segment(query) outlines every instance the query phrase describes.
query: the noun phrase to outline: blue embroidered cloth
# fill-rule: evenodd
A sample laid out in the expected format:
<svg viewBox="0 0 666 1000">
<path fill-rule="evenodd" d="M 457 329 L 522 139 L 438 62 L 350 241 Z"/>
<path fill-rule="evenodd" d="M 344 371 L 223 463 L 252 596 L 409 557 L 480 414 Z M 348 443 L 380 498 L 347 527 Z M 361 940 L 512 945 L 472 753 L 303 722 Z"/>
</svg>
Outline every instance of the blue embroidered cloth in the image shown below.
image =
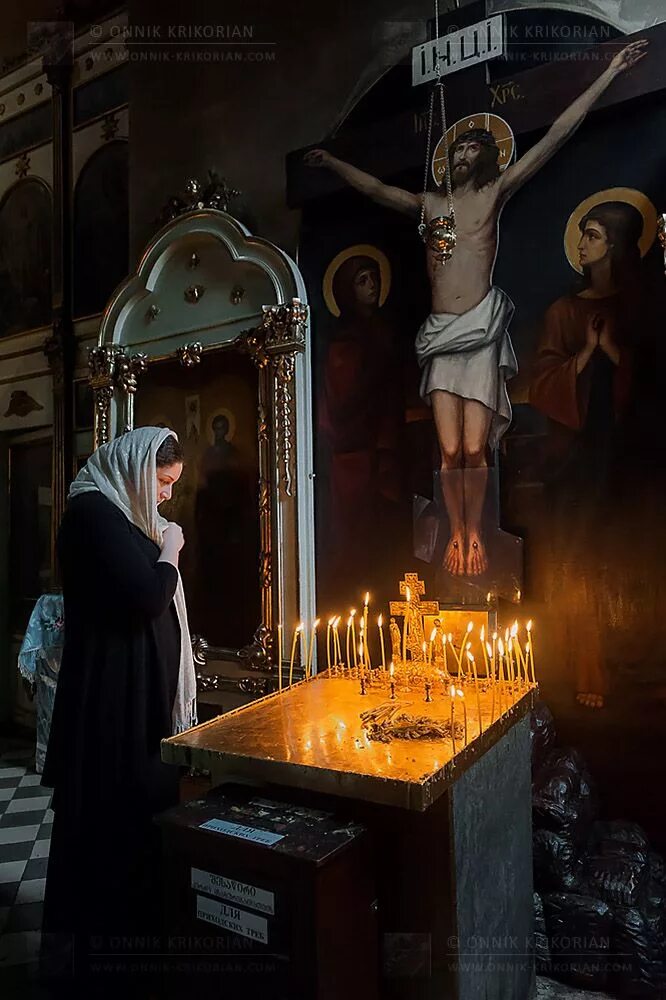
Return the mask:
<svg viewBox="0 0 666 1000">
<path fill-rule="evenodd" d="M 18 665 L 21 675 L 36 687 L 36 755 L 35 764 L 37 773 L 42 773 L 51 721 L 58 673 L 60 666 L 64 641 L 64 611 L 62 594 L 45 594 L 38 599 L 31 615 L 18 657 Z"/>
</svg>

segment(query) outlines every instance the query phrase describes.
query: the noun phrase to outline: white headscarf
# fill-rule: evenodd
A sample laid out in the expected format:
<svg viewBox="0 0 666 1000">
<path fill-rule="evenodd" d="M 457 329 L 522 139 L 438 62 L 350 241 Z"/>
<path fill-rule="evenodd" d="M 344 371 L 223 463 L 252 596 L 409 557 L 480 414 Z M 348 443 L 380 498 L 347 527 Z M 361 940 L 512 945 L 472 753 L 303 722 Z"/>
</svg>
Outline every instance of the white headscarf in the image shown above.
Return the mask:
<svg viewBox="0 0 666 1000">
<path fill-rule="evenodd" d="M 120 509 L 126 517 L 148 537 L 161 546 L 163 532 L 169 522 L 159 514 L 157 506 L 156 453 L 163 441 L 169 436 L 178 436 L 168 428 L 142 427 L 123 434 L 98 448 L 90 457 L 71 485 L 68 497 L 95 490 L 100 492 Z M 196 680 L 182 579 L 179 572 L 177 588 L 174 599 L 181 633 L 180 665 L 177 688 L 172 714 L 172 733 L 176 734 L 196 724 Z"/>
</svg>

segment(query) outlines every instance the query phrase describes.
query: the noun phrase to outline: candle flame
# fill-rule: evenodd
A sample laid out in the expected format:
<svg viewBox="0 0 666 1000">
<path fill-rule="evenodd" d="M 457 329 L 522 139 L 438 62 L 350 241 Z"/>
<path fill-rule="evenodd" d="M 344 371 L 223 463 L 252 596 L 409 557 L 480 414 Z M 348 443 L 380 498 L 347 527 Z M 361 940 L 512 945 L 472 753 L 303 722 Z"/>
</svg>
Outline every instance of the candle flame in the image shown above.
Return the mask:
<svg viewBox="0 0 666 1000">
<path fill-rule="evenodd" d="M 427 644 L 426 644 L 425 640 L 422 644 L 422 649 L 425 654 Z"/>
<path fill-rule="evenodd" d="M 470 621 L 467 626 L 467 633 L 471 633 L 473 629 L 473 623 L 474 622 Z"/>
<path fill-rule="evenodd" d="M 330 628 L 334 626 L 336 621 L 335 617 L 332 617 L 328 619 L 328 627 Z"/>
<path fill-rule="evenodd" d="M 378 626 L 381 630 L 383 623 L 383 616 L 381 613 L 378 618 Z"/>
<path fill-rule="evenodd" d="M 347 623 L 347 628 L 350 629 L 352 625 L 353 619 L 353 618 L 350 614 L 350 616 Z"/>
<path fill-rule="evenodd" d="M 496 641 L 498 637 L 498 633 L 495 631 L 493 634 L 493 640 Z"/>
<path fill-rule="evenodd" d="M 500 637 L 498 645 L 499 651 L 501 656 L 504 656 L 505 649 L 504 644 L 502 639 Z"/>
<path fill-rule="evenodd" d="M 356 609 L 350 609 L 350 617 L 353 618 L 356 614 Z"/>
<path fill-rule="evenodd" d="M 486 649 L 488 656 L 492 658 L 492 648 L 490 644 L 491 643 L 486 642 Z"/>
<path fill-rule="evenodd" d="M 338 727 L 344 730 L 345 729 L 347 728 L 344 722 L 342 721 L 341 720 L 338 724 Z"/>
<path fill-rule="evenodd" d="M 505 634 L 504 639 L 505 643 L 508 643 L 509 637 L 509 630 L 507 627 L 505 630 Z"/>
<path fill-rule="evenodd" d="M 469 652 L 469 648 L 466 654 L 470 662 L 474 663 L 475 661 L 475 659 L 472 653 Z"/>
<path fill-rule="evenodd" d="M 296 629 L 296 632 L 299 632 L 303 630 L 304 628 L 304 623 L 302 622 L 300 623 L 299 623 Z"/>
<path fill-rule="evenodd" d="M 369 603 L 370 596 L 369 592 L 366 592 L 365 598 L 364 601 L 364 606 L 367 607 Z"/>
<path fill-rule="evenodd" d="M 442 642 L 443 646 L 445 646 L 447 642 L 447 638 L 446 634 L 442 634 Z"/>
<path fill-rule="evenodd" d="M 320 619 L 318 618 L 314 620 L 313 625 L 313 629 L 315 629 L 319 626 L 320 622 Z"/>
<path fill-rule="evenodd" d="M 392 678 L 394 674 L 394 664 L 392 660 L 389 667 L 389 673 Z"/>
<path fill-rule="evenodd" d="M 432 643 L 436 637 L 437 633 L 437 629 L 433 628 L 430 635 L 430 642 Z"/>
<path fill-rule="evenodd" d="M 528 633 L 531 632 L 532 626 L 532 621 L 531 619 L 527 622 L 527 626 L 526 626 Z"/>
<path fill-rule="evenodd" d="M 452 633 L 448 633 L 448 640 L 450 644 L 453 644 Z"/>
<path fill-rule="evenodd" d="M 449 690 L 450 696 L 451 698 L 455 698 L 456 693 L 456 689 L 452 684 Z"/>
<path fill-rule="evenodd" d="M 462 690 L 458 689 L 456 692 L 457 696 L 464 699 L 464 693 Z"/>
<path fill-rule="evenodd" d="M 466 646 L 466 649 L 469 650 L 473 647 L 472 646 L 471 642 L 468 642 Z"/>
<path fill-rule="evenodd" d="M 485 625 L 481 627 L 480 637 L 481 643 L 485 643 Z"/>
<path fill-rule="evenodd" d="M 518 624 L 517 620 L 516 620 L 511 628 L 511 632 L 510 633 L 512 637 L 516 637 L 518 633 Z"/>
<path fill-rule="evenodd" d="M 531 642 L 529 639 L 526 644 L 526 652 L 530 653 L 529 652 L 531 648 Z"/>
<path fill-rule="evenodd" d="M 411 602 L 411 591 L 409 587 L 407 585 L 405 595 L 406 593 L 406 599 L 408 603 Z"/>
</svg>

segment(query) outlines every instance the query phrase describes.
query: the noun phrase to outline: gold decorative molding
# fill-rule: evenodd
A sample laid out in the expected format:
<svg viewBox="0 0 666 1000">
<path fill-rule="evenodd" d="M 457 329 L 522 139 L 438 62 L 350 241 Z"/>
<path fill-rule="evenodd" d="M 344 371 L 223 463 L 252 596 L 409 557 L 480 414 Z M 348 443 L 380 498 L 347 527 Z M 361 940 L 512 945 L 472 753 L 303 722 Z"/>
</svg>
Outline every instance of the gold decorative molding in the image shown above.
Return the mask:
<svg viewBox="0 0 666 1000">
<path fill-rule="evenodd" d="M 203 346 L 201 342 L 194 342 L 177 348 L 176 354 L 180 364 L 184 367 L 189 368 L 200 363 L 202 358 Z"/>
<path fill-rule="evenodd" d="M 89 350 L 89 378 L 94 397 L 95 417 L 95 448 L 109 441 L 111 428 L 111 407 L 113 399 L 116 363 L 118 355 L 123 353 L 123 348 L 118 345 L 95 346 Z"/>
<path fill-rule="evenodd" d="M 228 212 L 232 201 L 239 197 L 242 193 L 237 189 L 229 187 L 225 178 L 219 176 L 215 170 L 209 170 L 207 183 L 202 183 L 196 178 L 190 178 L 186 183 L 184 192 L 179 195 L 172 196 L 163 208 L 158 221 L 162 225 L 166 225 L 180 215 L 194 210 L 213 209 Z"/>
<path fill-rule="evenodd" d="M 295 355 L 305 350 L 308 313 L 308 306 L 295 297 L 289 305 L 285 303 L 263 307 L 262 321 L 258 329 L 264 336 L 264 350 L 271 363 L 274 379 L 274 386 L 277 446 L 280 472 L 280 485 L 288 497 L 294 496 L 294 463 L 293 459 L 295 424 L 293 387 L 295 372 Z M 255 332 L 255 338 L 260 337 L 259 333 Z"/>
<path fill-rule="evenodd" d="M 27 152 L 23 152 L 18 158 L 15 165 L 15 173 L 18 178 L 23 179 L 27 176 L 30 171 L 30 157 Z"/>
<path fill-rule="evenodd" d="M 117 114 L 114 112 L 110 112 L 105 115 L 102 121 L 101 134 L 103 141 L 107 142 L 115 138 L 119 129 L 119 122 Z"/>
<path fill-rule="evenodd" d="M 147 370 L 148 362 L 147 354 L 139 353 L 132 355 L 128 355 L 124 353 L 119 353 L 116 359 L 115 380 L 118 387 L 124 394 L 132 394 L 136 393 L 138 386 L 138 376 Z"/>
</svg>

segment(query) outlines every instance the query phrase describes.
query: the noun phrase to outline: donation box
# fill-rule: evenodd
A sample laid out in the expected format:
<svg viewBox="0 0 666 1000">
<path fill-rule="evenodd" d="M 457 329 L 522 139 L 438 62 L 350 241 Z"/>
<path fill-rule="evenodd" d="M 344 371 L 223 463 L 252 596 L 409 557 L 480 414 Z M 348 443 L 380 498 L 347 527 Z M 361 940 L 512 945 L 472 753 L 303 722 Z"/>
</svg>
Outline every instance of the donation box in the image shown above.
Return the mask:
<svg viewBox="0 0 666 1000">
<path fill-rule="evenodd" d="M 165 987 L 169 998 L 191 996 L 193 990 L 205 985 L 208 997 L 259 997 L 266 1000 L 376 1000 L 379 962 L 376 899 L 368 839 L 364 827 L 334 814 L 263 796 L 245 786 L 223 784 L 204 798 L 183 803 L 159 816 L 165 856 L 165 920 L 167 948 Z"/>
</svg>

